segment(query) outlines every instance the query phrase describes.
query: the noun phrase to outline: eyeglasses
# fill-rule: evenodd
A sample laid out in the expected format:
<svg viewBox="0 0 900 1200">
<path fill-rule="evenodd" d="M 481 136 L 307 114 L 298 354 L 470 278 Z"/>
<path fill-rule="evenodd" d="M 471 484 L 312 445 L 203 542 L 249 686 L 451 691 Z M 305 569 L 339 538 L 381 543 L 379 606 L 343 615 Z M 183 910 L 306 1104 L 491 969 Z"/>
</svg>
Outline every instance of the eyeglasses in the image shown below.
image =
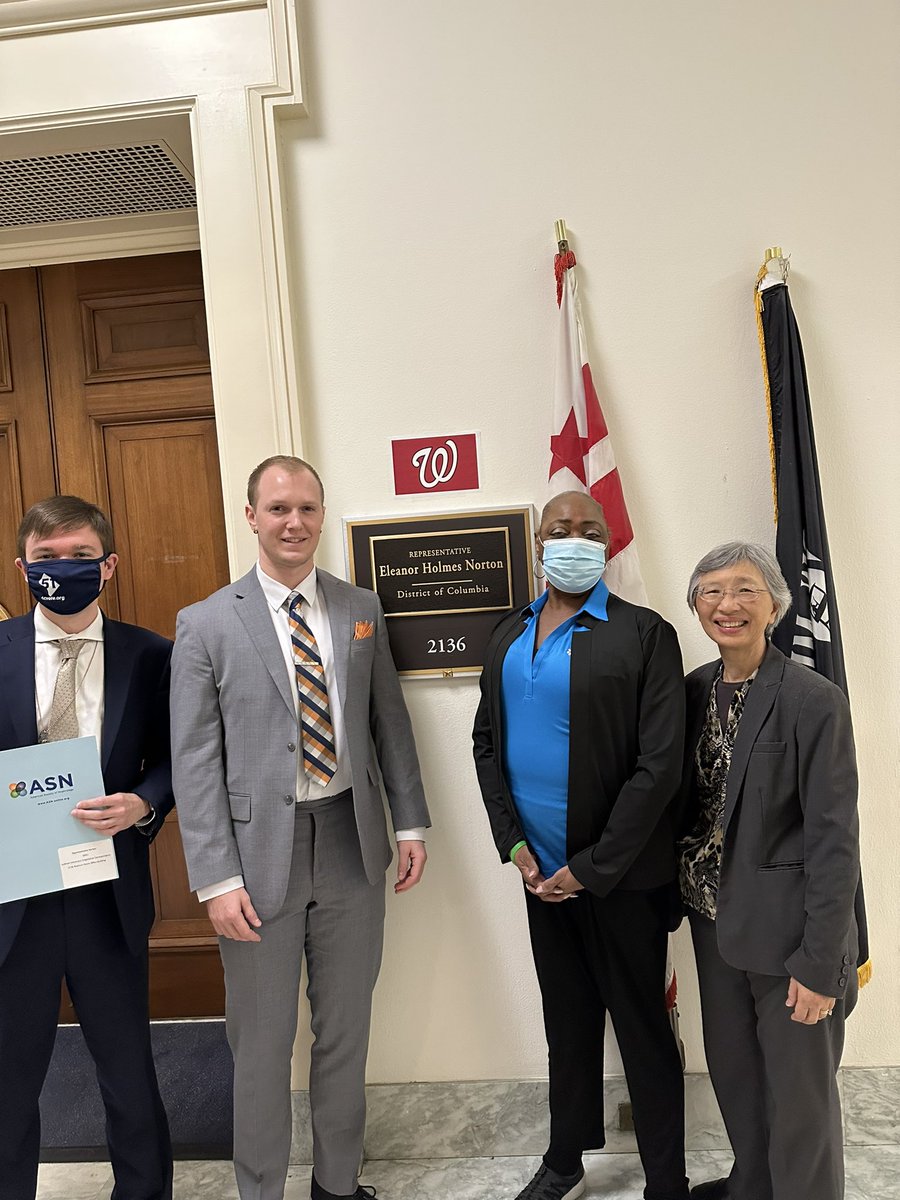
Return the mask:
<svg viewBox="0 0 900 1200">
<path fill-rule="evenodd" d="M 712 586 L 699 588 L 696 594 L 697 598 L 707 604 L 714 606 L 721 602 L 727 595 L 731 595 L 737 604 L 747 605 L 756 603 L 761 595 L 769 594 L 767 589 L 760 589 L 748 587 L 743 587 L 732 589 L 724 589 L 719 587 Z"/>
</svg>

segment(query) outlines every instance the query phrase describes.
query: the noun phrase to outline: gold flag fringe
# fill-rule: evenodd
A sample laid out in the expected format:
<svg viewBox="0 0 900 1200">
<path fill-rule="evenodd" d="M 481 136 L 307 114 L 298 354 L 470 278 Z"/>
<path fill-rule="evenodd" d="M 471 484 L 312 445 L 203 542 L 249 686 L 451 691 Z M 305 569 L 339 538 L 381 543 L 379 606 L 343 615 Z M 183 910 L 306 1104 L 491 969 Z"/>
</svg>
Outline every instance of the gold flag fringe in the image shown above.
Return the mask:
<svg viewBox="0 0 900 1200">
<path fill-rule="evenodd" d="M 863 988 L 871 981 L 873 973 L 873 967 L 871 959 L 867 959 L 863 964 L 859 965 L 857 969 L 859 988 Z"/>
<path fill-rule="evenodd" d="M 774 523 L 778 522 L 778 505 L 776 463 L 770 384 L 762 318 L 763 304 L 763 299 L 760 285 L 766 274 L 766 263 L 763 263 L 758 272 L 755 293 L 755 300 L 758 336 L 764 382 L 768 422 L 769 443 L 774 514 Z"/>
</svg>

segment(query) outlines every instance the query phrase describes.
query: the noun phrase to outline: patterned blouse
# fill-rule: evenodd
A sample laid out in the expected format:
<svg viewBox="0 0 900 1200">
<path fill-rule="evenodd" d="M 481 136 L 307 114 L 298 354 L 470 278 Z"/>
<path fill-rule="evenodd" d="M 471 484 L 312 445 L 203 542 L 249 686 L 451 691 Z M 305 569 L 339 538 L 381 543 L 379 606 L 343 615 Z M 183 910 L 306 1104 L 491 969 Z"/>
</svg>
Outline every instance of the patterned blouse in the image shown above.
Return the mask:
<svg viewBox="0 0 900 1200">
<path fill-rule="evenodd" d="M 698 815 L 694 827 L 688 835 L 679 841 L 679 880 L 682 899 L 686 905 L 710 919 L 715 919 L 718 884 L 721 861 L 726 786 L 736 737 L 747 694 L 755 674 L 735 688 L 724 720 L 720 717 L 718 692 L 723 679 L 721 663 L 710 692 L 705 721 L 694 758 L 694 785 L 699 801 Z"/>
</svg>

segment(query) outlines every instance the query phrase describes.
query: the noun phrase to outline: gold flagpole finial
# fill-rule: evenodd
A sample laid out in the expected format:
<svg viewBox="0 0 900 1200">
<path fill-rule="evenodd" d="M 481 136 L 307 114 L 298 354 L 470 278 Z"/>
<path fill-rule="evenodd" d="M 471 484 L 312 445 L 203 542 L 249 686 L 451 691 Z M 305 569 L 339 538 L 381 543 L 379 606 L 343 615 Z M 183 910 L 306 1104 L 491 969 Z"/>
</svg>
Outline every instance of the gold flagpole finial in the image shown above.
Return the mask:
<svg viewBox="0 0 900 1200">
<path fill-rule="evenodd" d="M 555 221 L 555 236 L 558 244 L 559 252 L 562 253 L 568 249 L 568 241 L 566 223 L 562 218 Z"/>
<path fill-rule="evenodd" d="M 764 253 L 764 263 L 759 277 L 758 284 L 775 273 L 779 273 L 783 283 L 787 283 L 790 264 L 790 255 L 786 256 L 781 246 L 767 247 Z"/>
</svg>

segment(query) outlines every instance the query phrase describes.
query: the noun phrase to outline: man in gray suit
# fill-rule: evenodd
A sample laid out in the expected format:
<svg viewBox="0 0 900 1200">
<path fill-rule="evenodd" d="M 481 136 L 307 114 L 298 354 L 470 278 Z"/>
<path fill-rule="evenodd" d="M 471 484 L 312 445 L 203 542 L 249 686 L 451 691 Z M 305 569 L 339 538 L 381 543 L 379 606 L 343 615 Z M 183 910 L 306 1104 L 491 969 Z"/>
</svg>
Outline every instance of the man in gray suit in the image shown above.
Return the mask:
<svg viewBox="0 0 900 1200">
<path fill-rule="evenodd" d="M 392 858 L 379 783 L 383 779 L 398 844 L 397 893 L 417 884 L 425 866 L 424 830 L 429 823 L 411 727 L 389 648 L 384 617 L 376 596 L 314 567 L 324 516 L 324 488 L 314 468 L 296 457 L 276 456 L 257 466 L 248 483 L 247 521 L 259 539 L 259 561 L 246 576 L 179 614 L 172 683 L 173 781 L 190 881 L 217 931 L 225 970 L 227 1031 L 235 1062 L 234 1161 L 241 1200 L 282 1200 L 291 1140 L 290 1058 L 295 1035 L 302 957 L 306 955 L 314 1043 L 309 1074 L 314 1158 L 311 1200 L 369 1196 L 357 1183 L 365 1123 L 364 1085 L 372 993 L 381 961 L 385 872 Z"/>
</svg>

